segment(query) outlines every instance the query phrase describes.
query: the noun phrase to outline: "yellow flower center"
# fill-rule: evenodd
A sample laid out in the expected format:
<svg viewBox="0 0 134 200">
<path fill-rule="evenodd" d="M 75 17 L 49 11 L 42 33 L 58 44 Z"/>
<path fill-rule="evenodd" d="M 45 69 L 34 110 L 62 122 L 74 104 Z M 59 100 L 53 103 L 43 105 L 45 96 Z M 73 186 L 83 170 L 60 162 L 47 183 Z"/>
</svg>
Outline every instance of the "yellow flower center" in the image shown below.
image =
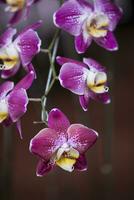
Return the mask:
<svg viewBox="0 0 134 200">
<path fill-rule="evenodd" d="M 5 99 L 1 100 L 0 101 L 0 123 L 4 121 L 8 116 L 8 107 L 7 103 Z"/>
<path fill-rule="evenodd" d="M 7 4 L 9 5 L 8 10 L 11 12 L 15 12 L 19 10 L 23 9 L 23 8 L 25 5 L 26 0 L 6 0 Z"/>
<path fill-rule="evenodd" d="M 86 25 L 86 29 L 88 33 L 88 34 L 92 35 L 92 36 L 97 38 L 106 36 L 107 34 L 107 27 L 109 24 L 109 20 L 107 16 L 103 14 L 97 14 L 99 15 L 94 15 L 89 17 L 87 20 Z"/>
<path fill-rule="evenodd" d="M 0 60 L 4 61 L 3 62 L 3 69 L 5 70 L 9 70 L 13 68 L 19 61 L 19 56 L 18 52 L 14 46 L 15 45 L 11 44 L 7 46 L 0 49 Z"/>
<path fill-rule="evenodd" d="M 87 80 L 87 85 L 89 89 L 96 93 L 102 93 L 107 92 L 109 88 L 105 86 L 107 80 L 107 76 L 105 72 L 95 72 L 97 73 L 89 71 L 88 73 Z"/>
<path fill-rule="evenodd" d="M 72 172 L 74 169 L 74 165 L 79 157 L 79 152 L 75 149 L 71 147 L 70 147 L 66 144 L 65 144 L 60 148 L 59 148 L 57 152 L 55 157 L 55 161 L 57 165 L 58 166 L 63 169 L 67 171 Z"/>
</svg>

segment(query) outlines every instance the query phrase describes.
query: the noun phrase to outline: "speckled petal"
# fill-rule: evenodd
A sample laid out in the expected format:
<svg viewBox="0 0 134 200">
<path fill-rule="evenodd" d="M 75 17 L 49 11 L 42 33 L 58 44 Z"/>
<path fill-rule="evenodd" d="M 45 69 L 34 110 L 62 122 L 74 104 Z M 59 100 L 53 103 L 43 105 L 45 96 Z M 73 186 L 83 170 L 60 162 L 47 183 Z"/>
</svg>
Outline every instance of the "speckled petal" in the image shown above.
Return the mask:
<svg viewBox="0 0 134 200">
<path fill-rule="evenodd" d="M 29 64 L 29 62 L 30 64 L 33 58 L 40 50 L 41 41 L 38 35 L 34 30 L 30 29 L 28 29 L 28 30 L 24 32 L 25 33 L 19 35 L 15 41 L 15 44 L 20 54 L 21 60 L 23 65 L 25 66 Z"/>
<path fill-rule="evenodd" d="M 55 130 L 55 131 L 60 133 L 61 134 L 66 137 L 66 133 L 67 129 L 70 125 L 70 123 L 68 119 L 63 112 L 62 113 L 59 109 L 55 108 L 53 109 L 49 112 L 48 119 L 48 127 Z"/>
<path fill-rule="evenodd" d="M 81 154 L 85 153 L 89 148 L 91 148 L 96 141 L 98 136 L 98 133 L 92 129 L 90 129 L 87 127 L 80 124 L 72 124 L 68 129 L 67 131 L 68 135 L 68 143 Z"/>
<path fill-rule="evenodd" d="M 50 128 L 44 128 L 46 129 L 42 129 L 30 142 L 30 146 L 29 148 L 30 152 L 34 154 L 39 156 L 41 158 L 47 162 L 51 159 L 53 155 L 59 147 L 63 145 L 64 141 L 64 138 L 63 138 L 54 130 Z"/>
<path fill-rule="evenodd" d="M 57 27 L 61 28 L 66 31 L 75 36 L 76 36 L 80 35 L 84 21 L 87 17 L 89 13 L 90 13 L 92 9 L 90 4 L 82 0 L 69 0 L 62 4 L 62 5 L 59 9 L 59 10 L 55 12 L 53 19 L 54 19 L 54 23 Z"/>
<path fill-rule="evenodd" d="M 79 95 L 83 95 L 84 93 L 86 82 L 87 75 L 88 71 L 86 68 L 81 65 L 73 63 L 65 63 L 61 68 L 59 76 L 60 83 L 63 87 L 68 89 L 74 93 Z"/>
</svg>

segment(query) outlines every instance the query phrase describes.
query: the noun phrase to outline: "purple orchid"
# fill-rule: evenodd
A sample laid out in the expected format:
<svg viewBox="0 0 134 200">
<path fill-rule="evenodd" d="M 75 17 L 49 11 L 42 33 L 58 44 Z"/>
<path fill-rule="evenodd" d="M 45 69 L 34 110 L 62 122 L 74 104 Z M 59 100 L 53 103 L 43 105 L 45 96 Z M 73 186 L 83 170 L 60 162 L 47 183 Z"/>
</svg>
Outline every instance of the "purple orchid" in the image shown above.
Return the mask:
<svg viewBox="0 0 134 200">
<path fill-rule="evenodd" d="M 114 51 L 118 49 L 118 45 L 113 33 L 122 15 L 122 10 L 119 8 L 109 0 L 94 0 L 94 4 L 93 5 L 90 3 L 84 0 L 68 0 L 55 12 L 54 17 L 54 24 L 58 27 L 68 32 L 72 35 L 75 36 L 75 47 L 77 52 L 80 53 L 84 53 L 90 45 L 93 39 L 98 45 L 110 51 Z"/>
<path fill-rule="evenodd" d="M 63 169 L 67 171 L 71 172 L 75 169 L 82 171 L 87 170 L 87 164 L 85 156 L 86 151 L 93 146 L 93 145 L 96 141 L 98 136 L 98 133 L 92 129 L 80 124 L 70 124 L 69 120 L 67 118 L 59 109 L 55 108 L 50 111 L 50 112 L 48 116 L 48 128 L 43 129 L 31 140 L 30 145 L 30 152 L 40 157 L 40 160 L 37 166 L 37 170 L 36 172 L 37 176 L 43 176 L 54 168 L 54 166 L 58 166 Z"/>
<path fill-rule="evenodd" d="M 16 29 L 12 28 L 8 28 L 0 37 L 0 60 L 4 61 L 3 62 L 3 67 L 1 70 L 1 77 L 4 78 L 8 78 L 16 74 L 21 64 L 21 62 L 23 66 L 26 71 L 29 71 L 29 64 L 31 63 L 32 59 L 40 50 L 41 41 L 35 29 L 39 27 L 41 23 L 41 21 L 38 22 L 28 27 L 27 27 L 17 36 L 15 40 L 13 40 L 13 37 L 16 33 Z"/>
<path fill-rule="evenodd" d="M 57 62 L 62 66 L 60 70 L 59 79 L 60 83 L 63 87 L 68 89 L 72 92 L 78 95 L 79 95 L 79 100 L 82 107 L 84 111 L 87 111 L 89 100 L 92 99 L 99 101 L 105 104 L 111 103 L 110 102 L 110 98 L 108 93 L 107 80 L 107 75 L 104 67 L 103 67 L 98 63 L 94 60 L 89 58 L 85 58 L 83 59 L 83 63 L 81 62 L 66 58 L 62 57 L 57 57 Z"/>
<path fill-rule="evenodd" d="M 6 4 L 6 8 L 5 11 L 8 12 L 13 13 L 13 14 L 9 22 L 9 25 L 13 25 L 19 22 L 22 18 L 25 19 L 28 17 L 29 12 L 32 5 L 39 1 L 40 0 L 0 0 L 2 3 Z"/>
<path fill-rule="evenodd" d="M 35 77 L 35 75 L 33 71 L 31 71 L 15 86 L 14 87 L 14 83 L 10 81 L 7 81 L 0 85 L 0 123 L 1 123 L 6 126 L 8 126 L 12 124 L 12 123 L 16 123 L 21 139 L 22 137 L 21 128 L 20 119 L 24 114 L 27 110 L 28 99 L 26 90 L 30 87 Z"/>
</svg>

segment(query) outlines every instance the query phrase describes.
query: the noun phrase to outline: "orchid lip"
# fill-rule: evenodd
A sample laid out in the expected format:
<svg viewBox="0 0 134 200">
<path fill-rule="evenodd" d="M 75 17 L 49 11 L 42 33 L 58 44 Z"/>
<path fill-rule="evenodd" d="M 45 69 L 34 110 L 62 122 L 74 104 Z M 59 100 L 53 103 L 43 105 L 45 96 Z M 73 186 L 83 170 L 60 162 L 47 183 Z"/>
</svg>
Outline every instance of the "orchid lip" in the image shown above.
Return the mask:
<svg viewBox="0 0 134 200">
<path fill-rule="evenodd" d="M 88 17 L 86 21 L 86 32 L 96 38 L 103 37 L 107 35 L 107 28 L 109 24 L 109 20 L 107 16 L 103 13 L 94 13 Z"/>
<path fill-rule="evenodd" d="M 7 5 L 8 3 L 8 8 L 7 6 L 6 11 L 14 12 L 18 12 L 16 11 L 23 9 L 24 5 L 25 7 L 26 0 L 6 0 Z"/>
<path fill-rule="evenodd" d="M 0 123 L 4 121 L 8 116 L 8 105 L 6 99 L 2 99 L 1 101 L 0 99 Z"/>
<path fill-rule="evenodd" d="M 97 93 L 101 93 L 108 92 L 109 88 L 106 86 L 105 85 L 105 84 L 107 80 L 107 76 L 105 72 L 95 72 L 89 71 L 87 77 L 87 85 L 89 88 L 90 89 L 94 92 Z"/>
<path fill-rule="evenodd" d="M 0 58 L 3 62 L 5 67 L 4 66 L 4 70 L 8 70 L 14 67 L 19 61 L 19 54 L 16 48 L 15 47 L 14 43 L 13 43 L 9 44 L 10 45 L 4 47 L 0 49 Z"/>
</svg>

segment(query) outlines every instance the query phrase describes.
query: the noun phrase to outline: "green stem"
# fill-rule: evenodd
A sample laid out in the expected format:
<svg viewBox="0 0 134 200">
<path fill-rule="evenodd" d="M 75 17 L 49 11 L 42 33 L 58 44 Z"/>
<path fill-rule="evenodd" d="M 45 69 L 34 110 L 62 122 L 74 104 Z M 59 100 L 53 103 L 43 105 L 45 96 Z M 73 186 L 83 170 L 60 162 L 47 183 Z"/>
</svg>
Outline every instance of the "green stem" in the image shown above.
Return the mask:
<svg viewBox="0 0 134 200">
<path fill-rule="evenodd" d="M 41 102 L 41 98 L 29 98 L 29 101 L 34 102 Z"/>
</svg>

